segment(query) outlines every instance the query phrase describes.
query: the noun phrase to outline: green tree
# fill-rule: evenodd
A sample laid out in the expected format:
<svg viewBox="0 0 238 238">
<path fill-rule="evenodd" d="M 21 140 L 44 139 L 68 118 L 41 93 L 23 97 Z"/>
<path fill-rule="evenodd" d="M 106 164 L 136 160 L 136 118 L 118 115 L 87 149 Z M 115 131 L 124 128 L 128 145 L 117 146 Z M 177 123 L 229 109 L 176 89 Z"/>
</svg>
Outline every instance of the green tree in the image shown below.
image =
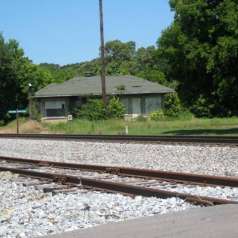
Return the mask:
<svg viewBox="0 0 238 238">
<path fill-rule="evenodd" d="M 107 57 L 108 62 L 109 61 L 113 60 L 114 61 L 120 62 L 124 61 L 128 61 L 132 60 L 135 55 L 136 49 L 136 45 L 134 41 L 126 42 L 124 43 L 118 40 L 113 40 L 115 41 L 110 41 L 105 44 L 105 49 Z"/>
<path fill-rule="evenodd" d="M 5 41 L 2 35 L 0 35 L 0 105 L 0 120 L 6 120 L 6 115 L 8 110 L 16 108 L 16 101 L 18 101 L 19 108 L 27 107 L 28 101 L 29 83 L 31 83 L 33 87 L 33 90 L 37 90 L 37 89 L 46 85 L 52 82 L 52 78 L 50 74 L 38 68 L 38 66 L 32 64 L 32 62 L 24 55 L 24 51 L 20 48 L 18 42 L 14 40 Z"/>
<path fill-rule="evenodd" d="M 105 45 L 106 61 L 106 69 L 107 75 L 133 75 L 141 77 L 149 80 L 158 82 L 164 84 L 168 86 L 173 86 L 171 82 L 168 82 L 163 72 L 157 50 L 156 46 L 152 46 L 145 48 L 139 48 L 137 51 L 135 42 L 131 41 L 127 42 L 123 42 L 119 40 L 108 41 Z M 38 65 L 44 70 L 48 71 L 52 74 L 54 82 L 62 82 L 76 76 L 89 76 L 87 77 L 98 75 L 100 74 L 100 60 L 101 59 L 97 58 L 90 61 L 62 66 L 55 64 L 48 64 L 46 63 Z"/>
<path fill-rule="evenodd" d="M 74 72 L 76 71 L 73 67 L 62 67 L 59 65 L 55 64 L 51 64 L 43 63 L 44 64 L 40 64 L 38 67 L 44 71 L 50 73 L 53 78 L 53 81 L 56 83 L 60 83 L 70 79 L 75 76 L 76 73 Z"/>
<path fill-rule="evenodd" d="M 162 36 L 158 41 L 158 55 L 164 63 L 164 72 L 167 78 L 174 81 L 178 81 L 178 92 L 184 103 L 194 112 L 198 115 L 204 115 L 209 116 L 216 115 L 221 116 L 234 115 L 238 115 L 238 107 L 235 101 L 238 101 L 238 70 L 237 66 L 238 56 L 238 0 L 170 0 L 171 9 L 175 11 L 175 18 L 173 24 L 163 32 Z M 198 104 L 200 109 L 197 110 Z"/>
<path fill-rule="evenodd" d="M 159 61 L 157 55 L 157 49 L 153 46 L 149 46 L 151 47 L 143 48 L 143 47 L 138 49 L 136 53 L 135 59 L 136 65 L 135 75 L 136 75 L 143 78 L 163 84 L 167 84 L 167 82 L 164 74 L 161 69 Z"/>
<path fill-rule="evenodd" d="M 118 40 L 113 40 L 115 41 L 110 41 L 105 44 L 105 50 L 106 56 L 107 66 L 106 70 L 108 75 L 124 75 L 133 74 L 134 70 L 135 62 L 134 62 L 136 51 L 136 46 L 135 42 L 131 41 L 127 42 L 122 42 Z"/>
</svg>

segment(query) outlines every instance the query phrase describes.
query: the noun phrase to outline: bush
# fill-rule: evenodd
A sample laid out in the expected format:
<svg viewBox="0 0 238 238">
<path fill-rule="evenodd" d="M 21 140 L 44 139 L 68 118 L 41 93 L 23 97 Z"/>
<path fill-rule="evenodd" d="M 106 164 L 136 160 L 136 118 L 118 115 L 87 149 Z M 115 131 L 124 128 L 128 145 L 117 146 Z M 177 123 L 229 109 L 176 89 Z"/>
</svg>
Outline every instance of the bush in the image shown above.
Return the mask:
<svg viewBox="0 0 238 238">
<path fill-rule="evenodd" d="M 213 105 L 210 105 L 208 101 L 201 95 L 200 95 L 196 102 L 194 104 L 191 108 L 191 111 L 198 117 L 211 117 L 212 115 L 211 116 L 211 111 L 213 107 Z"/>
<path fill-rule="evenodd" d="M 179 115 L 183 110 L 181 102 L 177 94 L 169 94 L 164 97 L 164 112 L 165 116 L 170 117 L 178 117 Z"/>
<path fill-rule="evenodd" d="M 75 111 L 75 117 L 80 118 L 91 120 L 91 121 L 96 120 L 102 120 L 106 118 L 105 108 L 103 103 L 102 100 L 92 99 L 91 99 L 79 109 Z"/>
<path fill-rule="evenodd" d="M 150 116 L 149 116 L 151 120 L 156 121 L 158 121 L 164 119 L 165 117 L 163 110 L 160 110 L 150 113 Z"/>
<path fill-rule="evenodd" d="M 125 106 L 120 102 L 119 98 L 114 97 L 112 98 L 111 98 L 109 102 L 106 110 L 107 116 L 107 118 L 117 118 L 115 119 L 123 118 L 125 113 Z"/>
<path fill-rule="evenodd" d="M 94 120 L 103 120 L 111 118 L 117 118 L 115 119 L 121 118 L 124 116 L 125 108 L 123 104 L 118 100 L 120 99 L 113 97 L 115 98 L 110 99 L 106 108 L 102 100 L 96 99 L 91 99 L 79 109 L 77 109 L 74 113 L 75 118 L 80 118 L 89 120 L 93 121 Z"/>
</svg>

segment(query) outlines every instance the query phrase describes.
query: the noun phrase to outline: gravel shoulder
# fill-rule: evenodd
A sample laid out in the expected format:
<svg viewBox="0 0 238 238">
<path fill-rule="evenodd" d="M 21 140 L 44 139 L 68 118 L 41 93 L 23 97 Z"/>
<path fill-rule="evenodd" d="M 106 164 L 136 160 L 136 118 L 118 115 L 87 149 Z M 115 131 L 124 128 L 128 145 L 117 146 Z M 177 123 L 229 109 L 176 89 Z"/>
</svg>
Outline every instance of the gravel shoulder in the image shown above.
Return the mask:
<svg viewBox="0 0 238 238">
<path fill-rule="evenodd" d="M 27 184 L 27 180 L 10 173 L 0 173 L 0 195 L 1 199 L 0 208 L 0 237 L 9 238 L 17 237 L 18 238 L 29 238 L 58 233 L 79 229 L 88 228 L 102 224 L 127 220 L 147 216 L 151 216 L 157 214 L 163 214 L 174 211 L 180 211 L 195 207 L 178 198 L 161 199 L 155 198 L 145 198 L 138 196 L 134 198 L 128 197 L 118 194 L 113 194 L 96 192 L 84 190 L 78 190 L 72 193 L 58 193 L 54 195 L 51 193 L 44 193 L 39 187 L 29 186 L 24 186 L 23 181 Z M 32 184 L 32 178 L 28 182 Z"/>
<path fill-rule="evenodd" d="M 181 172 L 189 172 L 203 174 L 217 175 L 238 176 L 238 148 L 226 146 L 223 147 L 213 146 L 173 145 L 155 144 L 114 143 L 102 142 L 95 142 L 48 140 L 7 139 L 0 138 L 0 156 L 9 156 L 45 160 L 72 162 L 105 165 L 124 166 L 142 168 L 156 169 Z"/>
</svg>

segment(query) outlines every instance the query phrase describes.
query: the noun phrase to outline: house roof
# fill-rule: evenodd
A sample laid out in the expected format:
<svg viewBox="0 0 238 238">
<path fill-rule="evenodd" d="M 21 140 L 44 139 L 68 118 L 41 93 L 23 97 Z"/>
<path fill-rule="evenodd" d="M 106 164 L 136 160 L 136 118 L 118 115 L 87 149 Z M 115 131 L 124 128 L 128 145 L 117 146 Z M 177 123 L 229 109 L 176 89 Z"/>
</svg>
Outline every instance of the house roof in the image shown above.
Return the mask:
<svg viewBox="0 0 238 238">
<path fill-rule="evenodd" d="M 97 96 L 101 95 L 101 80 L 100 76 L 94 76 L 92 77 L 76 77 L 70 80 L 57 84 L 53 83 L 35 93 L 35 98 L 50 97 L 75 96 Z M 106 76 L 106 90 L 108 95 L 124 95 L 147 94 L 158 94 L 171 93 L 175 91 L 170 88 L 161 85 L 157 83 L 142 79 L 137 77 L 131 76 Z"/>
</svg>

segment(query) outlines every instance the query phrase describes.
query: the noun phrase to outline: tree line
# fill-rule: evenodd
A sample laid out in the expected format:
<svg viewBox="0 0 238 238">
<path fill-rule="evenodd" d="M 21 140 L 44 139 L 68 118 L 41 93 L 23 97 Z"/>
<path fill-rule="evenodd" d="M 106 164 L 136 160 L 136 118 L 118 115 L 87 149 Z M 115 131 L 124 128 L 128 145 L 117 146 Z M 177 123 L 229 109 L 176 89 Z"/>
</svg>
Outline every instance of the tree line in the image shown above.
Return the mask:
<svg viewBox="0 0 238 238">
<path fill-rule="evenodd" d="M 53 81 L 53 76 L 47 71 L 42 69 L 38 66 L 33 64 L 24 54 L 24 50 L 19 47 L 19 43 L 15 40 L 6 41 L 0 33 L 0 122 L 7 121 L 8 117 L 7 110 L 16 110 L 16 107 L 20 108 L 24 108 L 26 107 L 30 90 L 34 91 L 41 87 L 45 86 Z"/>
<path fill-rule="evenodd" d="M 135 75 L 174 88 L 177 92 L 184 106 L 197 116 L 238 116 L 238 110 L 238 37 L 238 0 L 170 0 L 170 6 L 175 15 L 172 24 L 164 30 L 154 46 L 137 49 L 134 41 L 124 42 L 117 40 L 107 42 L 105 46 L 107 67 L 106 66 L 107 75 Z M 35 65 L 25 56 L 23 51 L 15 40 L 5 41 L 2 35 L 0 35 L 0 120 L 6 117 L 6 112 L 16 104 L 16 98 L 20 105 L 26 106 L 29 87 L 27 83 L 31 82 L 33 91 L 53 82 L 62 82 L 76 76 L 92 76 L 100 74 L 100 62 L 99 57 L 90 61 L 63 66 L 47 63 Z"/>
</svg>

